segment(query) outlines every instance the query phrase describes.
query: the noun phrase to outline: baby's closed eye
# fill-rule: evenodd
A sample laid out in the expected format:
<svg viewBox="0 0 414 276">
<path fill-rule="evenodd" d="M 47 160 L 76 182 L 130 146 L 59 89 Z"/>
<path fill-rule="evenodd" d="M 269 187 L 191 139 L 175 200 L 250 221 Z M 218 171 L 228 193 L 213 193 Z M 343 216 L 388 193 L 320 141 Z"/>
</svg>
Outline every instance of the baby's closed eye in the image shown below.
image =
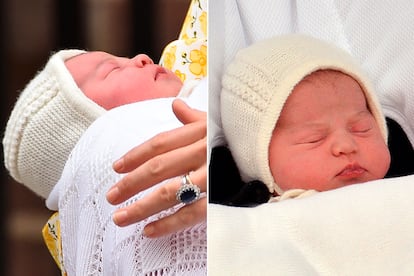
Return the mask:
<svg viewBox="0 0 414 276">
<path fill-rule="evenodd" d="M 321 135 L 311 135 L 309 136 L 305 138 L 304 138 L 302 143 L 307 144 L 315 144 L 319 142 L 322 142 L 325 138 L 327 136 Z"/>
<path fill-rule="evenodd" d="M 103 63 L 99 66 L 98 73 L 102 78 L 104 78 L 108 77 L 109 74 L 116 70 L 120 68 L 119 64 L 115 61 L 111 60 L 107 60 L 107 61 Z"/>
<path fill-rule="evenodd" d="M 297 133 L 297 134 L 293 141 L 297 144 L 299 145 L 302 144 L 311 144 L 315 145 L 322 142 L 326 139 L 327 135 L 327 133 L 320 131 L 302 131 L 304 132 Z"/>
<path fill-rule="evenodd" d="M 366 134 L 370 132 L 374 127 L 375 123 L 374 119 L 372 117 L 369 117 L 362 119 L 352 123 L 349 128 L 352 133 L 359 134 Z"/>
</svg>

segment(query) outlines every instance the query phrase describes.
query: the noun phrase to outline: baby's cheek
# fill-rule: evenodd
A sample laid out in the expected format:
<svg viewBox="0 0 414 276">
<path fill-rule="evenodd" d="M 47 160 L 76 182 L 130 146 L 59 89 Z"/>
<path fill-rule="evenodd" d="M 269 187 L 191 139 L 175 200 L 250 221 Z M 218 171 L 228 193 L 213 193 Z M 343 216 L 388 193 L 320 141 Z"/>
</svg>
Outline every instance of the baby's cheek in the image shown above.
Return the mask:
<svg viewBox="0 0 414 276">
<path fill-rule="evenodd" d="M 327 165 L 329 162 L 320 163 L 323 161 L 315 158 L 307 158 L 302 155 L 297 158 L 292 157 L 287 161 L 277 167 L 270 168 L 276 183 L 284 191 L 292 189 L 304 189 L 325 190 L 328 182 L 332 177 L 328 174 L 331 170 Z"/>
<path fill-rule="evenodd" d="M 377 179 L 380 179 L 384 177 L 388 171 L 390 166 L 391 159 L 390 154 L 388 147 L 384 144 L 383 145 L 383 146 L 376 150 L 377 154 L 375 159 L 373 162 L 373 169 L 375 172 Z"/>
<path fill-rule="evenodd" d="M 284 191 L 291 189 L 299 188 L 301 182 L 302 184 L 304 175 L 303 176 L 304 170 L 303 166 L 300 166 L 299 163 L 295 162 L 291 159 L 271 166 L 271 171 L 276 184 Z"/>
</svg>

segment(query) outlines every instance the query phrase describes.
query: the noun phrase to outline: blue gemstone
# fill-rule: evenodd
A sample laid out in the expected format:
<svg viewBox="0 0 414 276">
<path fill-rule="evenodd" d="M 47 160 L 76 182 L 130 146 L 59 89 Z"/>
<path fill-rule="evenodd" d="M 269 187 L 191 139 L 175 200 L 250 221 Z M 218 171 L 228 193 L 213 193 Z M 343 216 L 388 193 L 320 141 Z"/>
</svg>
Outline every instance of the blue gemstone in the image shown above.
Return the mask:
<svg viewBox="0 0 414 276">
<path fill-rule="evenodd" d="M 183 191 L 180 195 L 180 201 L 184 203 L 189 203 L 193 201 L 196 197 L 196 195 L 195 191 L 191 190 L 187 190 Z"/>
</svg>

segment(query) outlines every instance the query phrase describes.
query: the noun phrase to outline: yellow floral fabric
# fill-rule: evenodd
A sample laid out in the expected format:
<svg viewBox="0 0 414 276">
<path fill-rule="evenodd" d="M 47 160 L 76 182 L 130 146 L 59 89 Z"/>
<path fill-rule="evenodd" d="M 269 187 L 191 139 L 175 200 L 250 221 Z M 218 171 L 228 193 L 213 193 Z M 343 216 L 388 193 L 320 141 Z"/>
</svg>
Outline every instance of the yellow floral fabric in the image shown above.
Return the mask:
<svg viewBox="0 0 414 276">
<path fill-rule="evenodd" d="M 163 66 L 173 71 L 184 83 L 191 80 L 203 79 L 207 74 L 207 0 L 193 0 L 187 13 L 181 31 L 177 40 L 173 41 L 166 46 L 164 50 L 159 63 Z"/>
<path fill-rule="evenodd" d="M 207 75 L 207 0 L 192 0 L 181 30 L 178 39 L 170 43 L 165 47 L 162 55 L 159 64 L 173 71 L 184 83 L 191 80 L 201 79 Z M 59 216 L 57 211 L 49 219 L 41 231 L 46 245 L 61 271 L 63 276 L 67 276 L 63 263 L 63 259 L 61 242 Z"/>
<path fill-rule="evenodd" d="M 42 234 L 46 245 L 62 273 L 63 276 L 67 276 L 63 264 L 63 258 L 61 244 L 60 229 L 60 225 L 59 221 L 58 212 L 55 212 L 49 219 L 47 223 L 44 226 L 42 230 Z"/>
</svg>

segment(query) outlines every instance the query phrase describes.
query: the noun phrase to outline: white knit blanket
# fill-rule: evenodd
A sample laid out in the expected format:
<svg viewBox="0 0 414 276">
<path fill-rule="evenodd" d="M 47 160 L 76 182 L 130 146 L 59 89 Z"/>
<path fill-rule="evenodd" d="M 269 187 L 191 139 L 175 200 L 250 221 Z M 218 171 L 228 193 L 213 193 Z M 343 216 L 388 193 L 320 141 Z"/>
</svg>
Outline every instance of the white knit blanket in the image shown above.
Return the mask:
<svg viewBox="0 0 414 276">
<path fill-rule="evenodd" d="M 80 275 L 158 275 L 206 275 L 206 222 L 185 230 L 159 239 L 150 239 L 143 236 L 142 231 L 145 224 L 159 217 L 164 216 L 175 210 L 169 210 L 136 224 L 124 228 L 118 227 L 111 221 L 111 215 L 117 207 L 109 204 L 104 197 L 108 189 L 123 176 L 112 171 L 112 163 L 130 149 L 159 133 L 182 125 L 175 117 L 171 109 L 172 98 L 135 103 L 111 110 L 94 122 L 81 138 L 71 154 L 59 182 L 47 200 L 48 208 L 58 209 L 61 226 L 64 265 L 69 276 Z M 187 101 L 195 108 L 206 110 L 206 87 L 194 92 Z M 149 191 L 143 191 L 125 204 L 130 204 L 145 195 Z"/>
<path fill-rule="evenodd" d="M 414 176 L 377 181 L 371 184 L 357 185 L 296 200 L 266 204 L 256 208 L 248 209 L 211 205 L 208 210 L 209 262 L 209 275 L 414 275 Z M 209 30 L 213 30 L 209 39 L 210 116 L 209 127 L 210 146 L 225 144 L 219 116 L 220 84 L 223 71 L 239 49 L 259 40 L 283 33 L 305 33 L 334 43 L 351 53 L 360 63 L 372 80 L 385 114 L 399 123 L 407 134 L 410 141 L 414 144 L 414 6 L 411 0 L 385 1 L 328 0 L 324 1 L 310 0 L 285 1 L 279 0 L 209 0 Z"/>
<path fill-rule="evenodd" d="M 414 188 L 414 175 L 354 185 L 332 191 L 320 193 L 301 199 L 290 199 L 276 203 L 269 203 L 253 208 L 237 208 L 210 204 L 208 211 L 208 267 L 209 275 L 324 275 L 329 276 L 354 275 L 414 275 L 414 202 L 413 198 Z"/>
</svg>

